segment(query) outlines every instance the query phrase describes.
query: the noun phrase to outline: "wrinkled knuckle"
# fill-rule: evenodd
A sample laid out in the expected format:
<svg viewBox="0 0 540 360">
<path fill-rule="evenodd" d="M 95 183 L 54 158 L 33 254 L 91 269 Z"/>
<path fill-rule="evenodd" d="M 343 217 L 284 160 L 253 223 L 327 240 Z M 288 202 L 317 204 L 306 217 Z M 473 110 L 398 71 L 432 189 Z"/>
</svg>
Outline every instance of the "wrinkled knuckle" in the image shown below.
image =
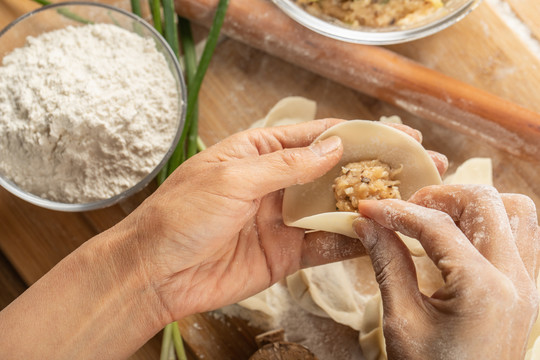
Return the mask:
<svg viewBox="0 0 540 360">
<path fill-rule="evenodd" d="M 389 272 L 386 268 L 381 270 L 376 273 L 376 280 L 379 285 L 381 289 L 388 289 L 391 285 L 391 280 L 392 276 L 390 270 Z"/>
<path fill-rule="evenodd" d="M 381 287 L 387 286 L 388 282 L 390 281 L 393 274 L 397 275 L 393 268 L 395 267 L 392 260 L 379 256 L 372 259 L 373 267 L 375 270 L 376 279 Z"/>
<path fill-rule="evenodd" d="M 302 156 L 302 154 L 297 151 L 293 150 L 284 150 L 281 155 L 281 159 L 285 165 L 292 168 L 296 168 L 302 165 L 305 161 L 304 156 Z"/>
</svg>

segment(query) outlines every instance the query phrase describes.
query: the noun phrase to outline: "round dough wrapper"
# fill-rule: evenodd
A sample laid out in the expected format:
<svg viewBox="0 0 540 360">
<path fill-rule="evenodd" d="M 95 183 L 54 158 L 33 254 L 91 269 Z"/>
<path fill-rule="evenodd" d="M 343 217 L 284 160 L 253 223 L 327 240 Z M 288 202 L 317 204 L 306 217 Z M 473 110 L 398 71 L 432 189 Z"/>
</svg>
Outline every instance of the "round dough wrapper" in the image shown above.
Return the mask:
<svg viewBox="0 0 540 360">
<path fill-rule="evenodd" d="M 322 134 L 314 141 L 320 141 L 335 135 L 341 138 L 344 148 L 344 152 L 342 158 L 338 164 L 322 177 L 310 183 L 290 187 L 285 190 L 283 204 L 283 218 L 286 225 L 308 229 L 325 231 L 337 233 L 352 237 L 357 237 L 352 227 L 352 223 L 358 214 L 354 212 L 336 212 L 336 203 L 332 188 L 333 181 L 340 173 L 341 167 L 351 162 L 377 159 L 389 165 L 393 168 L 398 168 L 403 164 L 403 169 L 395 178 L 401 182 L 399 187 L 402 198 L 407 199 L 419 189 L 429 185 L 441 184 L 441 178 L 435 165 L 425 149 L 411 137 L 403 132 L 377 122 L 362 120 L 352 120 L 332 127 Z"/>
<path fill-rule="evenodd" d="M 317 106 L 316 102 L 299 96 L 290 96 L 282 99 L 272 107 L 272 108 L 264 118 L 259 120 L 252 124 L 250 128 L 270 127 L 295 124 L 310 121 L 315 119 Z"/>
</svg>

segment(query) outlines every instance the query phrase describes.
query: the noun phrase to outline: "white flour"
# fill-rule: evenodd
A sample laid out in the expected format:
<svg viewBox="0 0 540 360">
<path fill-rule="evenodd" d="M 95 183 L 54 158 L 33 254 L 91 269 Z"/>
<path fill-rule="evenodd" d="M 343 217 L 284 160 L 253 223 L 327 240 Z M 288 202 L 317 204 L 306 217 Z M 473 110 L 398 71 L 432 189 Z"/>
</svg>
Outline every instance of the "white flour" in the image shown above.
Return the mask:
<svg viewBox="0 0 540 360">
<path fill-rule="evenodd" d="M 153 170 L 170 147 L 177 127 L 178 99 L 175 81 L 162 54 L 157 51 L 154 41 L 112 25 L 99 24 L 68 28 L 47 33 L 35 38 L 28 38 L 26 45 L 5 56 L 0 72 L 0 172 L 23 189 L 44 198 L 67 203 L 82 203 L 110 197 L 131 187 Z"/>
</svg>

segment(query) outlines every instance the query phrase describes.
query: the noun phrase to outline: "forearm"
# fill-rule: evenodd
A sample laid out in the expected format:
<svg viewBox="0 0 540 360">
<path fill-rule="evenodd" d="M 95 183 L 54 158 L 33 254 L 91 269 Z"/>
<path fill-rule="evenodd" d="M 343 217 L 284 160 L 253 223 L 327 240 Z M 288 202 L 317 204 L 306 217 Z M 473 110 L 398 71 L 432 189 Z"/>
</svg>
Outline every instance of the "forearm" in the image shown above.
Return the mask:
<svg viewBox="0 0 540 360">
<path fill-rule="evenodd" d="M 153 289 L 146 276 L 138 245 L 135 227 L 122 224 L 90 240 L 63 260 L 15 301 L 0 313 L 0 347 L 3 359 L 118 359 L 127 357 L 158 331 L 168 321 Z"/>
</svg>

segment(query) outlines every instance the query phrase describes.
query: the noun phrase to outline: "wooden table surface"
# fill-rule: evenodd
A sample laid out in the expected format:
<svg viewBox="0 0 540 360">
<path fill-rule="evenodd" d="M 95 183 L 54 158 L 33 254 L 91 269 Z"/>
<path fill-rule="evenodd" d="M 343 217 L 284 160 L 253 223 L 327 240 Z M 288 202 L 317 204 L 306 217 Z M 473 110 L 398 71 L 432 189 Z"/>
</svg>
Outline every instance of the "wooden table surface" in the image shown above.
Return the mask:
<svg viewBox="0 0 540 360">
<path fill-rule="evenodd" d="M 291 95 L 300 95 L 316 100 L 319 104 L 319 117 L 330 117 L 376 119 L 382 115 L 398 114 L 408 124 L 423 131 L 425 147 L 447 154 L 452 168 L 469 157 L 486 156 L 493 158 L 495 183 L 500 191 L 526 193 L 540 206 L 540 163 L 516 159 L 470 137 L 456 133 L 408 114 L 403 110 L 351 90 L 228 38 L 220 43 L 202 88 L 200 99 L 200 133 L 206 143 L 211 144 L 235 132 L 245 129 L 253 121 L 262 117 L 279 98 Z M 531 109 L 540 112 L 540 6 L 537 0 L 506 0 L 523 27 L 517 27 L 504 13 L 500 0 L 485 0 L 472 14 L 454 26 L 428 38 L 388 48 L 436 70 Z M 120 204 L 107 209 L 83 213 L 63 213 L 42 209 L 24 202 L 1 188 L 0 194 L 0 307 L 4 307 L 26 288 L 37 280 L 60 260 L 88 239 L 118 222 L 137 206 L 155 188 L 154 183 L 145 190 Z M 190 359 L 246 359 L 255 349 L 253 338 L 256 331 L 237 319 L 218 318 L 209 314 L 190 316 L 180 322 Z M 0 0 L 0 29 L 24 13 L 39 6 L 28 0 Z M 132 359 L 157 359 L 160 348 L 160 334 L 132 356 Z M 100 1 L 129 9 L 129 1 L 124 0 Z"/>
</svg>

